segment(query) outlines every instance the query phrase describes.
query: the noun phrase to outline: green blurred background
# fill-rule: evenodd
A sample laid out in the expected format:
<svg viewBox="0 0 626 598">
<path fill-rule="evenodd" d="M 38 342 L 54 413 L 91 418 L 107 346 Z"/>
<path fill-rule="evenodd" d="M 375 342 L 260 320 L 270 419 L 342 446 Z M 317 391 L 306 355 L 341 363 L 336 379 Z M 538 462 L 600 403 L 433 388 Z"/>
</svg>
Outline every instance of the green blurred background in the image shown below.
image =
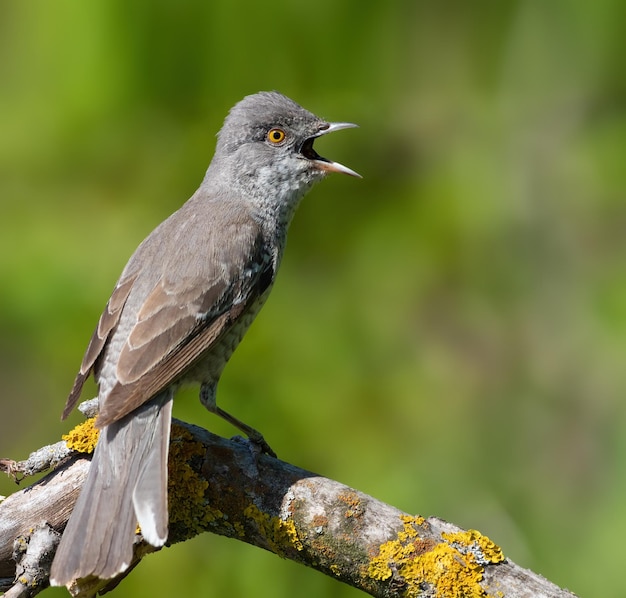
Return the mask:
<svg viewBox="0 0 626 598">
<path fill-rule="evenodd" d="M 246 94 L 276 88 L 327 119 L 356 121 L 362 127 L 318 141 L 318 151 L 361 172 L 363 181 L 335 175 L 315 188 L 296 215 L 280 277 L 270 300 L 225 372 L 218 396 L 221 405 L 262 431 L 281 458 L 344 482 L 407 511 L 441 517 L 490 535 L 513 560 L 582 595 L 622 596 L 626 515 L 625 352 L 626 346 L 626 79 L 624 75 L 626 4 L 620 0 L 444 1 L 211 2 L 33 0 L 0 4 L 0 365 L 1 383 L 0 457 L 24 458 L 32 449 L 57 440 L 80 416 L 61 424 L 59 415 L 93 327 L 123 265 L 144 236 L 194 192 L 213 154 L 215 135 L 229 107 Z M 116 591 L 116 596 L 356 596 L 361 594 L 319 574 L 232 540 L 205 535 L 148 558 Z M 235 432 L 203 409 L 192 392 L 177 401 L 174 414 L 227 436 Z M 0 495 L 16 489 L 8 479 L 1 479 Z"/>
</svg>

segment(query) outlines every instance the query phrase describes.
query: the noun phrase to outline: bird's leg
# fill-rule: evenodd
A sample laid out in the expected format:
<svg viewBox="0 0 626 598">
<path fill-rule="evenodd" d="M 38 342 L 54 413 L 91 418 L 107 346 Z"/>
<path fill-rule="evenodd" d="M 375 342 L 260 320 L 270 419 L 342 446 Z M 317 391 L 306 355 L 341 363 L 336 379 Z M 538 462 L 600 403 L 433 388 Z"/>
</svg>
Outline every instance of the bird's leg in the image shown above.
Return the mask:
<svg viewBox="0 0 626 598">
<path fill-rule="evenodd" d="M 277 456 L 266 441 L 261 433 L 217 406 L 215 392 L 215 385 L 209 384 L 202 384 L 200 392 L 200 399 L 202 403 L 208 411 L 215 414 L 225 420 L 245 434 L 253 444 L 257 446 L 262 452 L 273 457 Z"/>
<path fill-rule="evenodd" d="M 212 412 L 219 416 L 246 434 L 246 435 L 253 444 L 260 448 L 261 452 L 273 457 L 277 457 L 275 453 L 268 444 L 260 432 L 236 418 L 216 405 Z"/>
</svg>

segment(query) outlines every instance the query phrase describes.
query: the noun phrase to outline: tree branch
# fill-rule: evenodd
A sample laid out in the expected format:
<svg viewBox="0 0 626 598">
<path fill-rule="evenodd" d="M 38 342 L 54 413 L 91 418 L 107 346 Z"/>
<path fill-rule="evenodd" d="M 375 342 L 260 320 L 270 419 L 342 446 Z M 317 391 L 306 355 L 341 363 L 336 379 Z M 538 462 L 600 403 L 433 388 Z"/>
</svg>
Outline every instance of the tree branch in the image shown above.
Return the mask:
<svg viewBox="0 0 626 598">
<path fill-rule="evenodd" d="M 226 440 L 190 424 L 174 421 L 170 451 L 170 528 L 168 544 L 180 542 L 206 531 L 241 540 L 320 571 L 376 597 L 407 596 L 427 596 L 431 597 L 504 595 L 510 598 L 531 597 L 562 598 L 575 596 L 504 558 L 500 548 L 476 530 L 465 531 L 436 517 L 411 516 L 358 491 L 266 455 L 257 455 L 246 441 Z M 89 458 L 73 454 L 40 481 L 0 502 L 0 589 L 13 597 L 31 597 L 47 587 L 50 562 L 88 471 Z M 147 554 L 155 550 L 137 535 L 133 565 L 121 576 L 113 580 L 82 579 L 70 588 L 71 595 L 86 598 L 111 589 Z M 3 460 L 0 467 L 12 475 L 34 466 L 30 461 L 19 463 Z M 61 458 L 58 445 L 53 460 Z"/>
</svg>

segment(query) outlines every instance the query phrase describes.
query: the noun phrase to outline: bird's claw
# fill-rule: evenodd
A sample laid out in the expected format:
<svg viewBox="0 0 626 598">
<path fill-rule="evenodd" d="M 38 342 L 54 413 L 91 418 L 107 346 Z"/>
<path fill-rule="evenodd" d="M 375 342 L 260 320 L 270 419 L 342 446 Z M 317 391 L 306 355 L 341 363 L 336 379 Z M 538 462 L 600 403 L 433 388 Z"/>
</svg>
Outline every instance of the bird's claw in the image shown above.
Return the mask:
<svg viewBox="0 0 626 598">
<path fill-rule="evenodd" d="M 257 451 L 262 454 L 265 454 L 274 458 L 278 458 L 276 454 L 265 440 L 261 434 L 253 435 L 248 438 L 250 443 L 254 448 Z"/>
</svg>

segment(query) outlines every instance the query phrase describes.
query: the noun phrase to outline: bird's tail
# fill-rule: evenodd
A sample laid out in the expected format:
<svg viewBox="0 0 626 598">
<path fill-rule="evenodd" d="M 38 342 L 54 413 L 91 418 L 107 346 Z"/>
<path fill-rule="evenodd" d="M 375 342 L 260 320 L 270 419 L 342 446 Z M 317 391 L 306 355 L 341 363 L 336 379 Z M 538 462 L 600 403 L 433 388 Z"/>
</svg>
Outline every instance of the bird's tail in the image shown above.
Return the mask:
<svg viewBox="0 0 626 598">
<path fill-rule="evenodd" d="M 168 527 L 167 494 L 167 465 L 173 392 L 165 391 L 132 413 L 102 429 L 87 478 L 67 525 L 53 561 L 50 578 L 51 585 L 64 586 L 77 579 L 93 576 L 103 579 L 110 579 L 127 569 L 132 561 L 134 540 L 138 523 L 146 541 L 155 546 L 162 546 L 167 539 Z"/>
</svg>

